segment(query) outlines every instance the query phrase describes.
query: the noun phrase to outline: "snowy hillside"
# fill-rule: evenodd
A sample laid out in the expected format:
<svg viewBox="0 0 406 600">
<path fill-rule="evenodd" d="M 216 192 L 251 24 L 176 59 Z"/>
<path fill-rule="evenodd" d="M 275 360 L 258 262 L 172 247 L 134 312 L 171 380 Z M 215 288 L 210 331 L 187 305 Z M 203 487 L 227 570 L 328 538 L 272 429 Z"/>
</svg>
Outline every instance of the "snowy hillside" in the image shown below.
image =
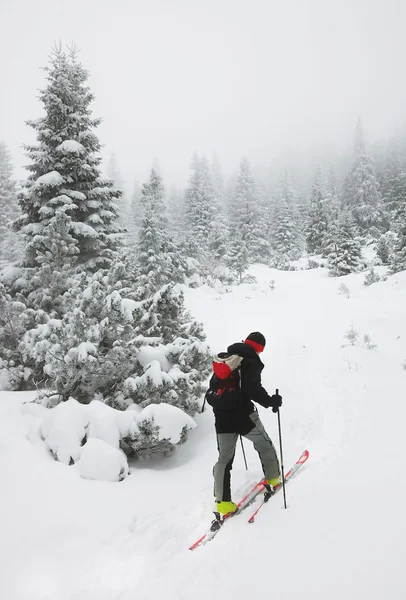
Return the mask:
<svg viewBox="0 0 406 600">
<path fill-rule="evenodd" d="M 212 351 L 219 351 L 257 329 L 267 337 L 263 383 L 271 393 L 278 387 L 284 399 L 281 412 L 286 469 L 306 447 L 311 458 L 287 488 L 288 510 L 283 511 L 282 494 L 271 500 L 251 526 L 245 513 L 230 521 L 211 543 L 192 552 L 187 549 L 207 529 L 213 515 L 212 467 L 216 459 L 216 444 L 211 409 L 196 417 L 198 428 L 190 432 L 189 441 L 167 459 L 130 463 L 131 475 L 118 484 L 81 479 L 76 467 L 55 462 L 41 441 L 34 444 L 26 436 L 35 423 L 35 408 L 22 406 L 33 398 L 33 392 L 0 392 L 0 505 L 1 525 L 0 568 L 0 598 L 6 600 L 216 600 L 267 597 L 280 600 L 405 599 L 406 587 L 402 571 L 404 564 L 406 485 L 403 477 L 406 404 L 406 271 L 365 288 L 362 274 L 332 279 L 324 269 L 290 272 L 255 266 L 250 270 L 258 282 L 234 287 L 227 293 L 204 287 L 187 291 L 186 302 L 195 317 L 203 322 Z M 231 476 L 235 501 L 262 475 L 258 458 L 250 443 L 245 443 L 249 469 L 246 473 L 239 447 Z M 262 419 L 276 445 L 278 441 L 276 415 L 260 408 Z M 352 346 L 346 334 L 352 326 L 359 336 Z M 338 289 L 343 282 L 349 289 L 349 297 Z"/>
</svg>

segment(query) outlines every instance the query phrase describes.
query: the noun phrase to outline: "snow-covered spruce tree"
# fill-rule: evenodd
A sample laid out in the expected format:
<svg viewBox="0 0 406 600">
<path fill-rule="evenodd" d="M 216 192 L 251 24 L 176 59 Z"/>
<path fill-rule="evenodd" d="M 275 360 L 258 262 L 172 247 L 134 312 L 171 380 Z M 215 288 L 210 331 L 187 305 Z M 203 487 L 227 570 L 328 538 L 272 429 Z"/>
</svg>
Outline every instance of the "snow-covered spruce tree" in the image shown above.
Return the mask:
<svg viewBox="0 0 406 600">
<path fill-rule="evenodd" d="M 15 182 L 11 179 L 12 175 L 12 166 L 10 156 L 6 145 L 0 141 L 0 266 L 6 266 L 16 261 L 19 257 L 21 253 L 21 248 L 16 233 L 12 231 L 11 224 L 18 215 L 19 210 L 18 207 Z"/>
<path fill-rule="evenodd" d="M 189 235 L 189 249 L 195 258 L 199 258 L 199 255 L 208 253 L 208 242 L 213 222 L 216 217 L 216 206 L 213 183 L 211 177 L 210 169 L 207 158 L 194 155 L 191 166 L 192 172 L 185 195 L 186 207 L 186 219 Z"/>
<path fill-rule="evenodd" d="M 361 121 L 359 118 L 356 128 L 354 162 L 351 171 L 345 182 L 343 193 L 343 204 L 345 209 L 350 210 L 361 233 L 365 235 L 375 228 L 382 229 L 384 221 L 382 207 L 382 199 L 378 180 L 376 176 L 372 160 L 366 150 L 362 125 Z"/>
<path fill-rule="evenodd" d="M 164 401 L 180 408 L 192 416 L 198 409 L 198 402 L 204 392 L 204 382 L 209 374 L 210 356 L 201 324 L 195 321 L 189 312 L 185 310 L 183 295 L 180 286 L 168 285 L 164 286 L 152 297 L 136 308 L 134 315 L 138 333 L 159 341 L 156 351 L 141 350 L 139 361 L 147 369 L 142 377 L 147 379 L 149 383 L 148 387 L 140 387 L 138 378 L 127 380 L 125 386 L 127 394 L 138 404 L 145 406 L 151 403 Z M 159 376 L 159 369 L 166 371 L 169 377 L 165 375 Z M 172 381 L 176 379 L 176 387 Z"/>
<path fill-rule="evenodd" d="M 290 260 L 296 260 L 303 254 L 305 244 L 303 232 L 300 226 L 297 212 L 296 201 L 296 193 L 292 185 L 289 173 L 286 170 L 275 198 L 275 203 L 271 242 L 272 246 L 272 254 L 271 265 L 280 268 L 286 268 Z"/>
<path fill-rule="evenodd" d="M 169 230 L 171 234 L 177 242 L 183 241 L 186 237 L 186 227 L 185 204 L 185 200 L 183 192 L 176 186 L 172 184 L 168 200 L 168 216 Z"/>
<path fill-rule="evenodd" d="M 321 169 L 319 168 L 316 173 L 310 196 L 310 203 L 309 220 L 307 230 L 307 246 L 309 254 L 317 254 L 322 252 L 326 233 L 328 228 L 328 216 L 326 204 L 326 196 L 325 187 L 322 176 Z"/>
<path fill-rule="evenodd" d="M 90 105 L 94 97 L 86 84 L 88 74 L 77 60 L 74 50 L 66 53 L 59 47 L 54 49 L 47 69 L 47 84 L 39 96 L 45 111 L 45 116 L 27 123 L 37 132 L 38 144 L 25 147 L 32 163 L 27 167 L 31 172 L 19 200 L 23 215 L 15 221 L 16 229 L 21 232 L 25 242 L 25 255 L 22 263 L 26 270 L 26 289 L 22 288 L 23 292 L 32 291 L 36 272 L 40 265 L 38 257 L 43 255 L 50 246 L 46 240 L 57 214 L 62 211 L 70 217 L 69 233 L 76 242 L 78 263 L 86 271 L 95 271 L 101 267 L 107 267 L 117 254 L 117 247 L 121 240 L 117 223 L 117 206 L 114 201 L 120 196 L 120 192 L 112 188 L 112 182 L 101 178 L 99 168 L 101 162 L 100 143 L 93 130 L 100 123 L 100 119 L 92 119 Z"/>
<path fill-rule="evenodd" d="M 127 242 L 131 249 L 135 249 L 138 243 L 138 238 L 143 216 L 142 195 L 140 182 L 136 179 L 134 181 L 132 194 L 129 200 L 128 217 L 128 221 L 126 225 L 127 232 L 126 235 Z"/>
<path fill-rule="evenodd" d="M 399 217 L 399 223 L 397 227 L 397 236 L 398 238 L 394 248 L 392 259 L 391 270 L 395 273 L 401 271 L 406 270 L 406 202 L 405 204 L 403 212 L 399 211 L 398 213 Z"/>
<path fill-rule="evenodd" d="M 266 225 L 264 217 L 260 209 L 260 203 L 258 189 L 257 185 L 252 175 L 251 166 L 247 158 L 243 157 L 240 163 L 237 181 L 229 217 L 230 221 L 230 251 L 236 254 L 232 247 L 239 244 L 243 245 L 247 254 L 248 263 L 263 262 L 267 263 L 269 259 L 269 245 L 266 233 Z"/>
<path fill-rule="evenodd" d="M 117 201 L 118 210 L 117 211 L 117 222 L 125 233 L 125 239 L 131 239 L 131 234 L 129 229 L 131 208 L 131 202 L 125 191 L 125 183 L 119 166 L 115 152 L 112 152 L 106 166 L 106 174 L 112 182 L 112 184 L 115 190 L 120 192 L 120 197 Z"/>
<path fill-rule="evenodd" d="M 329 272 L 333 276 L 342 276 L 357 271 L 360 265 L 361 259 L 361 244 L 357 233 L 357 229 L 350 213 L 343 213 L 337 223 L 330 228 L 326 242 Z"/>
<path fill-rule="evenodd" d="M 391 229 L 395 231 L 399 220 L 398 218 L 403 211 L 403 207 L 406 202 L 406 142 L 403 138 L 401 141 L 392 141 L 392 144 L 387 161 L 386 167 L 381 175 L 380 183 L 382 194 L 383 207 Z"/>
<path fill-rule="evenodd" d="M 27 350 L 24 343 L 24 338 L 28 331 L 50 320 L 45 313 L 27 308 L 26 304 L 17 297 L 13 298 L 7 291 L 4 285 L 0 283 L 0 368 L 6 369 L 8 374 L 8 381 L 11 389 L 17 391 L 31 389 L 43 379 L 43 375 L 36 362 Z M 36 373 L 40 374 L 36 379 Z"/>
<path fill-rule="evenodd" d="M 244 279 L 244 275 L 249 267 L 248 251 L 246 245 L 246 244 L 243 240 L 238 244 L 232 243 L 231 246 L 228 250 L 227 257 L 227 266 L 230 270 L 239 283 L 243 283 Z"/>
<path fill-rule="evenodd" d="M 156 171 L 152 169 L 149 181 L 142 187 L 143 219 L 139 234 L 138 255 L 138 262 L 137 267 L 140 298 L 145 299 L 157 292 L 164 285 L 170 282 L 175 283 L 184 282 L 187 269 L 187 265 L 180 252 L 170 237 L 168 231 L 168 223 L 164 198 L 164 187 L 161 178 Z"/>
<path fill-rule="evenodd" d="M 195 412 L 203 391 L 202 383 L 207 377 L 210 358 L 200 326 L 185 312 L 181 292 L 176 293 L 171 286 L 166 286 L 152 298 L 142 302 L 135 301 L 137 293 L 130 264 L 124 261 L 113 263 L 109 270 L 101 270 L 93 275 L 90 281 L 83 274 L 83 280 L 69 292 L 71 307 L 61 320 L 52 320 L 31 330 L 26 336 L 26 347 L 34 358 L 45 363 L 44 369 L 49 378 L 47 395 L 54 404 L 72 397 L 86 404 L 97 397 L 115 408 L 123 409 L 133 402 L 143 408 L 152 403 L 166 402 L 191 414 Z"/>
</svg>

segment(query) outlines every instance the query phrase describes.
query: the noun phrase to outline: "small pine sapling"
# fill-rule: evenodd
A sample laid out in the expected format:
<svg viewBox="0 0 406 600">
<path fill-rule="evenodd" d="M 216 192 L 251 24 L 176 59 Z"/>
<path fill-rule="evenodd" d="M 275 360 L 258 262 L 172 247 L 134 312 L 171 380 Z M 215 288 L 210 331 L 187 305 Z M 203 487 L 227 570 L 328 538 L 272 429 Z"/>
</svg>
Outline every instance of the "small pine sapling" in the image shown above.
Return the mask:
<svg viewBox="0 0 406 600">
<path fill-rule="evenodd" d="M 350 291 L 348 287 L 342 282 L 339 287 L 338 289 L 340 294 L 345 296 L 345 297 L 349 299 L 350 297 Z"/>
<path fill-rule="evenodd" d="M 373 267 L 371 267 L 369 271 L 366 275 L 363 284 L 365 286 L 369 286 L 381 280 L 380 276 L 375 271 Z"/>
<path fill-rule="evenodd" d="M 375 349 L 376 349 L 377 345 L 372 343 L 371 339 L 368 333 L 363 336 L 363 342 L 366 348 L 370 350 Z"/>
<path fill-rule="evenodd" d="M 351 325 L 351 326 L 347 332 L 346 331 L 345 338 L 349 341 L 349 345 L 354 346 L 355 346 L 359 338 L 359 332 L 355 329 L 354 325 Z"/>
</svg>

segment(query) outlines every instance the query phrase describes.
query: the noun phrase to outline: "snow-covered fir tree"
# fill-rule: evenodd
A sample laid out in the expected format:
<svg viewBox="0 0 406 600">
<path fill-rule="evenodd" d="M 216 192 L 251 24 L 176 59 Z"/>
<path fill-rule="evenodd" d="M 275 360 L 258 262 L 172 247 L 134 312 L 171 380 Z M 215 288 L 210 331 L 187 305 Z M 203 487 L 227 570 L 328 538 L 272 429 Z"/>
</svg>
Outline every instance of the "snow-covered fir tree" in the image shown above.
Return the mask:
<svg viewBox="0 0 406 600">
<path fill-rule="evenodd" d="M 18 207 L 15 182 L 11 179 L 13 170 L 9 153 L 5 143 L 0 141 L 0 266 L 6 266 L 16 261 L 19 257 L 21 253 L 21 246 L 16 234 L 11 228 L 12 222 L 17 218 L 19 211 Z"/>
<path fill-rule="evenodd" d="M 361 263 L 361 245 L 356 226 L 352 217 L 351 213 L 347 212 L 341 215 L 338 221 L 329 230 L 327 236 L 325 253 L 328 259 L 328 264 L 330 275 L 335 276 L 340 276 L 349 274 L 358 270 Z"/>
<path fill-rule="evenodd" d="M 117 216 L 117 222 L 125 231 L 125 238 L 128 239 L 131 237 L 129 229 L 131 203 L 126 193 L 126 186 L 117 159 L 115 152 L 112 152 L 106 165 L 106 174 L 112 181 L 114 189 L 120 191 L 121 195 L 117 202 L 118 207 Z"/>
<path fill-rule="evenodd" d="M 194 155 L 191 166 L 192 172 L 185 195 L 186 207 L 186 219 L 189 237 L 189 249 L 193 257 L 197 258 L 202 254 L 208 253 L 208 242 L 213 222 L 216 217 L 216 207 L 215 194 L 208 161 L 205 157 L 201 157 Z"/>
<path fill-rule="evenodd" d="M 326 207 L 328 223 L 330 224 L 337 220 L 341 212 L 341 206 L 337 188 L 336 176 L 332 167 L 330 167 L 328 175 L 326 184 L 325 197 L 325 207 Z"/>
<path fill-rule="evenodd" d="M 328 213 L 326 203 L 326 196 L 325 187 L 322 175 L 321 169 L 318 168 L 311 191 L 310 200 L 309 219 L 307 229 L 307 244 L 308 252 L 312 254 L 317 254 L 322 252 L 324 246 L 325 238 L 328 227 Z"/>
<path fill-rule="evenodd" d="M 39 93 L 45 112 L 45 116 L 27 123 L 36 131 L 38 144 L 25 147 L 31 162 L 27 167 L 31 173 L 20 196 L 20 204 L 23 214 L 15 222 L 17 230 L 21 232 L 25 242 L 23 265 L 26 269 L 25 285 L 21 291 L 33 291 L 36 270 L 40 267 L 39 257 L 51 247 L 47 239 L 55 220 L 62 210 L 69 218 L 69 234 L 74 240 L 78 265 L 87 271 L 94 271 L 101 267 L 108 266 L 115 257 L 121 240 L 117 223 L 117 206 L 115 201 L 121 194 L 112 187 L 112 182 L 101 177 L 99 167 L 101 162 L 100 143 L 94 132 L 101 120 L 92 118 L 90 106 L 94 97 L 86 83 L 88 75 L 77 59 L 75 51 L 65 52 L 59 46 L 53 50 L 49 65 L 45 70 L 47 74 L 47 86 Z"/>
<path fill-rule="evenodd" d="M 126 235 L 127 243 L 131 248 L 135 248 L 138 242 L 139 231 L 141 226 L 143 217 L 142 194 L 141 183 L 135 178 L 133 185 L 133 189 L 129 200 L 128 219 L 126 226 L 127 231 Z"/>
<path fill-rule="evenodd" d="M 298 215 L 296 200 L 297 194 L 292 185 L 289 172 L 286 170 L 280 182 L 279 188 L 275 196 L 274 214 L 272 228 L 272 260 L 271 264 L 276 267 L 286 268 L 290 260 L 295 260 L 299 258 L 304 251 L 305 244 L 304 235 Z"/>
<path fill-rule="evenodd" d="M 183 409 L 191 415 L 196 411 L 203 392 L 202 382 L 206 379 L 209 371 L 210 357 L 201 326 L 185 310 L 181 291 L 169 285 L 163 287 L 153 297 L 141 302 L 136 300 L 137 294 L 131 262 L 123 254 L 123 260 L 118 260 L 107 270 L 100 270 L 89 279 L 84 275 L 67 294 L 68 309 L 60 320 L 52 319 L 30 330 L 25 336 L 24 349 L 27 354 L 44 363 L 44 370 L 48 377 L 48 389 L 43 394 L 54 404 L 72 397 L 86 404 L 96 397 L 116 408 L 124 409 L 133 402 L 142 408 L 152 403 L 165 402 Z"/>
<path fill-rule="evenodd" d="M 168 231 L 168 222 L 165 203 L 165 192 L 162 180 L 156 171 L 152 169 L 149 181 L 142 186 L 143 220 L 139 234 L 137 271 L 140 296 L 144 299 L 154 294 L 164 285 L 170 282 L 175 283 L 184 282 L 187 270 L 187 265 L 180 252 L 171 238 Z"/>
<path fill-rule="evenodd" d="M 224 194 L 224 180 L 220 163 L 218 156 L 214 153 L 211 164 L 211 174 L 213 185 L 214 190 L 214 194 L 219 204 L 223 206 Z"/>
<path fill-rule="evenodd" d="M 266 226 L 264 215 L 260 209 L 260 202 L 257 184 L 253 177 L 250 163 L 246 157 L 243 157 L 240 162 L 239 171 L 230 213 L 229 212 L 230 228 L 230 252 L 236 255 L 233 246 L 240 244 L 244 247 L 243 253 L 238 254 L 242 257 L 245 252 L 249 263 L 260 262 L 268 262 L 269 256 L 269 244 L 266 238 Z"/>
<path fill-rule="evenodd" d="M 183 192 L 176 185 L 172 185 L 170 191 L 168 201 L 168 216 L 169 228 L 171 233 L 178 242 L 186 238 L 186 229 L 185 198 Z"/>
<path fill-rule="evenodd" d="M 387 165 L 381 177 L 381 186 L 383 198 L 383 205 L 388 216 L 391 228 L 395 230 L 399 220 L 399 216 L 402 214 L 404 205 L 406 202 L 406 148 L 395 148 L 389 157 Z"/>
<path fill-rule="evenodd" d="M 382 199 L 378 180 L 376 176 L 372 160 L 366 150 L 362 125 L 360 118 L 356 127 L 354 161 L 351 171 L 345 182 L 343 193 L 343 204 L 346 209 L 350 210 L 359 229 L 362 234 L 368 234 L 383 228 Z"/>
</svg>

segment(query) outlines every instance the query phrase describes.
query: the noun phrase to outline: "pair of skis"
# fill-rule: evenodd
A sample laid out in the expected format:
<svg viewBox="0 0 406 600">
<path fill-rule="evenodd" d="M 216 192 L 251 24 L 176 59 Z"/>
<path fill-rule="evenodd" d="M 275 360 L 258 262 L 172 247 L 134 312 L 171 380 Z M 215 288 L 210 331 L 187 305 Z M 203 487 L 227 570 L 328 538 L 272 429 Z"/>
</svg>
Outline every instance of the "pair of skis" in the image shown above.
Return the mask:
<svg viewBox="0 0 406 600">
<path fill-rule="evenodd" d="M 237 511 L 221 516 L 219 512 L 215 512 L 215 518 L 212 522 L 209 531 L 196 541 L 189 549 L 192 550 L 211 541 L 218 533 L 226 521 L 230 520 L 234 516 L 239 514 L 254 502 L 257 496 L 264 491 L 264 495 L 260 504 L 248 520 L 249 523 L 253 523 L 258 513 L 261 509 L 269 500 L 273 496 L 283 487 L 282 482 L 272 489 L 266 483 L 264 478 L 254 486 L 250 491 L 237 505 Z M 294 476 L 302 465 L 306 462 L 309 457 L 309 453 L 306 449 L 285 476 L 285 484 Z"/>
</svg>

